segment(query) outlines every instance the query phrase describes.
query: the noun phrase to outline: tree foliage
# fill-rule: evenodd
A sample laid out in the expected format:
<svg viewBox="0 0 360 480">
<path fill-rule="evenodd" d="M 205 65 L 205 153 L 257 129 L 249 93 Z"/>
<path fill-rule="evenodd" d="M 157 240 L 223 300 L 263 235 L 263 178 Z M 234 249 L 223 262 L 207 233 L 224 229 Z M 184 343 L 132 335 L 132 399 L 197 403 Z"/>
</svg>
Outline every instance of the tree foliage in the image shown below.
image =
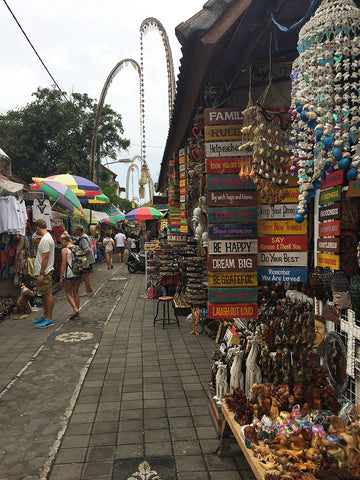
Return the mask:
<svg viewBox="0 0 360 480">
<path fill-rule="evenodd" d="M 64 93 L 54 88 L 39 88 L 34 94 L 34 101 L 19 109 L 9 111 L 5 114 L 0 116 L 0 146 L 8 154 L 12 161 L 12 171 L 30 183 L 33 176 L 43 177 L 60 173 L 69 173 L 90 178 L 90 151 L 94 120 L 97 104 L 86 94 L 72 93 L 69 101 Z M 98 158 L 109 157 L 116 160 L 116 150 L 128 148 L 130 141 L 120 136 L 124 133 L 122 123 L 121 116 L 105 104 L 101 117 L 97 141 L 98 151 Z"/>
</svg>

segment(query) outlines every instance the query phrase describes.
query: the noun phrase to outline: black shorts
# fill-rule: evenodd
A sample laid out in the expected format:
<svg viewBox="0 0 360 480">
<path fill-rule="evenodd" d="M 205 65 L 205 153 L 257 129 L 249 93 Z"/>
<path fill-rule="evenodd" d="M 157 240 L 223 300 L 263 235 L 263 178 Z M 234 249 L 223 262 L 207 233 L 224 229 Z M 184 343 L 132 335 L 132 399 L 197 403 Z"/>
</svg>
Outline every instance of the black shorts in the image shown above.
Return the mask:
<svg viewBox="0 0 360 480">
<path fill-rule="evenodd" d="M 116 253 L 120 253 L 123 254 L 125 249 L 125 247 L 116 247 Z"/>
</svg>

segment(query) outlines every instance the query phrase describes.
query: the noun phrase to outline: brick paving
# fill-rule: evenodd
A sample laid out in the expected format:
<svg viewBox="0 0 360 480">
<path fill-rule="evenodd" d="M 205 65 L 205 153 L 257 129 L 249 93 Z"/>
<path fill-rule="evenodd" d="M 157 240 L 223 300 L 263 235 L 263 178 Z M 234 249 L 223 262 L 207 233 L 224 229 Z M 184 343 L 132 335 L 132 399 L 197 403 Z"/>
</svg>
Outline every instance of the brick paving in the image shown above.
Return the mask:
<svg viewBox="0 0 360 480">
<path fill-rule="evenodd" d="M 24 320 L 6 319 L 0 323 L 1 344 L 0 351 L 1 412 L 2 436 L 0 432 L 0 480 L 24 480 L 47 479 L 52 480 L 113 479 L 115 459 L 170 455 L 175 457 L 178 480 L 250 480 L 254 478 L 244 457 L 220 457 L 214 454 L 218 441 L 208 410 L 207 392 L 210 375 L 210 362 L 214 348 L 213 340 L 206 336 L 190 336 L 191 325 L 187 324 L 184 317 L 180 317 L 180 329 L 174 323 L 163 330 L 161 324 L 153 325 L 156 301 L 144 298 L 144 274 L 128 274 L 125 265 L 116 264 L 113 270 L 108 271 L 105 264 L 97 264 L 92 279 L 96 292 L 92 298 L 82 298 L 81 317 L 76 321 L 67 319 L 71 309 L 61 291 L 55 295 L 55 329 L 37 330 L 30 324 L 36 313 Z M 86 335 L 81 342 L 73 336 Z"/>
</svg>

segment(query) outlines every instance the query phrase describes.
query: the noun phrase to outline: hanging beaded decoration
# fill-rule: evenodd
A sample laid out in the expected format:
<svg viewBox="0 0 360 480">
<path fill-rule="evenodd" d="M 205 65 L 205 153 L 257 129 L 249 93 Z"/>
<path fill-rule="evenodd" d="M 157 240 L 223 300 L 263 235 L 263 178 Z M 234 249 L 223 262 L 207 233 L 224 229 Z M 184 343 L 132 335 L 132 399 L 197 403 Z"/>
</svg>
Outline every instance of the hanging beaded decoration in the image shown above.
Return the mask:
<svg viewBox="0 0 360 480">
<path fill-rule="evenodd" d="M 293 101 L 290 111 L 294 120 L 292 130 L 293 151 L 292 160 L 292 175 L 298 167 L 298 181 L 300 190 L 299 203 L 295 220 L 300 224 L 307 213 L 307 201 L 314 196 L 327 174 L 337 169 L 346 170 L 348 180 L 360 179 L 360 156 L 359 143 L 360 111 L 360 74 L 358 70 L 360 58 L 360 11 L 351 0 L 323 0 L 311 20 L 304 25 L 299 34 L 298 47 L 299 56 L 293 64 L 292 79 L 292 91 Z"/>
</svg>

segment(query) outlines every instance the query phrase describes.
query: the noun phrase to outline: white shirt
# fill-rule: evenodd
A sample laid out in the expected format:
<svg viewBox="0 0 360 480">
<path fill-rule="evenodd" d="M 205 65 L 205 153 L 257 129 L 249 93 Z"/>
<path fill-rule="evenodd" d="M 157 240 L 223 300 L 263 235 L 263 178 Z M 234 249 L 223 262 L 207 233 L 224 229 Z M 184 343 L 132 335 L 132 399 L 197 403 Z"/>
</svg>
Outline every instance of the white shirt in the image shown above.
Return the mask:
<svg viewBox="0 0 360 480">
<path fill-rule="evenodd" d="M 125 245 L 126 235 L 124 233 L 120 232 L 119 233 L 115 235 L 116 247 L 125 247 Z"/>
<path fill-rule="evenodd" d="M 42 260 L 42 255 L 45 253 L 50 252 L 49 255 L 48 262 L 45 268 L 44 274 L 50 273 L 54 268 L 55 249 L 55 245 L 50 233 L 47 232 L 41 239 L 38 248 L 34 266 L 35 276 L 40 275 Z"/>
<path fill-rule="evenodd" d="M 51 206 L 49 200 L 45 199 L 35 199 L 33 203 L 32 209 L 33 215 L 33 221 L 35 221 L 39 219 L 44 219 L 46 222 L 46 227 L 48 231 L 52 228 L 51 221 L 52 212 L 51 211 Z"/>
</svg>

